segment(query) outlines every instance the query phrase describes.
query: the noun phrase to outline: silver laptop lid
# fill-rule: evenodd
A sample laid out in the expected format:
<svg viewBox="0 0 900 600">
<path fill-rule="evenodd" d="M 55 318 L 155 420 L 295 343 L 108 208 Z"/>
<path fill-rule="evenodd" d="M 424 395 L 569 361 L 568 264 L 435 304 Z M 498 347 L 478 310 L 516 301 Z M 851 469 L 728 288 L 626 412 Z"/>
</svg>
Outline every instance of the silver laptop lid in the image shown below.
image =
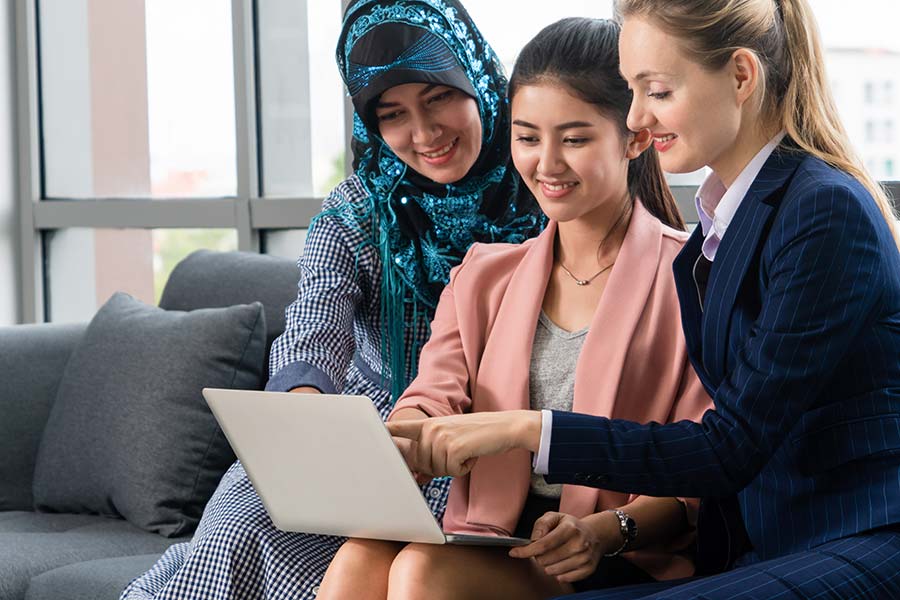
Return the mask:
<svg viewBox="0 0 900 600">
<path fill-rule="evenodd" d="M 276 526 L 287 531 L 414 542 L 444 543 L 444 535 L 430 511 L 401 454 L 394 444 L 371 400 L 362 396 L 324 395 L 214 389 L 206 388 L 203 394 Z"/>
</svg>

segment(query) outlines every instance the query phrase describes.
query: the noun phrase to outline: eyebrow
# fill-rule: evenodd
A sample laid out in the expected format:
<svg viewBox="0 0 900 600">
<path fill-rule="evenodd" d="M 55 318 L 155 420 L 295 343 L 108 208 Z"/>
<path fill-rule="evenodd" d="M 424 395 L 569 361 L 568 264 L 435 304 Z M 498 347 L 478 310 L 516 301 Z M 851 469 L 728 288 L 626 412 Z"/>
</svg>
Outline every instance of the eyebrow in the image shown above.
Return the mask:
<svg viewBox="0 0 900 600">
<path fill-rule="evenodd" d="M 570 121 L 556 126 L 553 128 L 559 131 L 575 128 L 582 128 L 593 127 L 595 124 L 585 121 Z M 515 119 L 512 124 L 532 129 L 539 129 L 538 126 L 523 120 Z"/>
<path fill-rule="evenodd" d="M 419 97 L 423 97 L 442 84 L 429 84 L 424 88 L 422 89 L 418 95 Z M 379 100 L 375 108 L 387 108 L 401 105 L 399 103 L 383 102 Z"/>
<path fill-rule="evenodd" d="M 646 79 L 650 77 L 659 76 L 671 76 L 670 74 L 662 72 L 654 71 L 642 71 L 635 76 L 634 81 L 640 81 Z"/>
</svg>

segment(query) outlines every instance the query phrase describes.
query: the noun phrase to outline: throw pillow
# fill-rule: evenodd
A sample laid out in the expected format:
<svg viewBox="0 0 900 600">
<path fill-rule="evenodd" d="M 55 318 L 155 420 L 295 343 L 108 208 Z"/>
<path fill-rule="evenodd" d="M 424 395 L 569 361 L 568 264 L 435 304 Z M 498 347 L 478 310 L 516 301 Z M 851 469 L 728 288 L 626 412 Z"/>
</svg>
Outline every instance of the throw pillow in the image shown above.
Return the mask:
<svg viewBox="0 0 900 600">
<path fill-rule="evenodd" d="M 264 377 L 265 321 L 261 303 L 187 312 L 167 311 L 144 304 L 126 294 L 117 293 L 97 312 L 67 364 L 38 450 L 33 489 L 36 510 L 57 512 L 84 513 L 123 517 L 138 527 L 173 538 L 193 531 L 221 475 L 235 457 L 200 393 L 203 387 L 258 389 Z"/>
</svg>

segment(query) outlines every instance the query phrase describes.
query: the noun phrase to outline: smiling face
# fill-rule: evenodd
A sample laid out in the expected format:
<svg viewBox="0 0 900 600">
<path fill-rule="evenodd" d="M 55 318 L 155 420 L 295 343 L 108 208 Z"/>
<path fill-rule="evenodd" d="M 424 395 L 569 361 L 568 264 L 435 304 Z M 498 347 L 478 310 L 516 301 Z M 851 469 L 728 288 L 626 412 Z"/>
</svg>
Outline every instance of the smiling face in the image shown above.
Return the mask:
<svg viewBox="0 0 900 600">
<path fill-rule="evenodd" d="M 476 101 L 472 97 L 453 87 L 420 83 L 410 83 L 393 87 L 384 92 L 376 102 L 375 117 L 382 138 L 396 155 L 412 169 L 435 182 L 444 184 L 456 182 L 463 178 L 476 162 L 481 150 L 482 126 Z"/>
<path fill-rule="evenodd" d="M 743 96 L 735 90 L 735 79 L 729 66 L 712 73 L 686 57 L 680 49 L 680 40 L 667 34 L 647 20 L 637 17 L 628 17 L 623 23 L 619 44 L 621 71 L 634 93 L 627 125 L 632 131 L 650 128 L 663 170 L 675 173 L 691 172 L 708 165 L 717 171 L 726 172 L 730 170 L 742 120 L 741 108 Z"/>
<path fill-rule="evenodd" d="M 592 105 L 571 94 L 568 89 L 559 84 L 548 82 L 520 86 L 512 100 L 512 157 L 516 168 L 548 217 L 561 223 L 600 214 L 607 218 L 621 209 L 621 201 L 627 193 L 627 171 L 630 158 L 635 158 L 647 146 L 648 140 L 641 146 L 624 139 L 618 126 Z"/>
</svg>

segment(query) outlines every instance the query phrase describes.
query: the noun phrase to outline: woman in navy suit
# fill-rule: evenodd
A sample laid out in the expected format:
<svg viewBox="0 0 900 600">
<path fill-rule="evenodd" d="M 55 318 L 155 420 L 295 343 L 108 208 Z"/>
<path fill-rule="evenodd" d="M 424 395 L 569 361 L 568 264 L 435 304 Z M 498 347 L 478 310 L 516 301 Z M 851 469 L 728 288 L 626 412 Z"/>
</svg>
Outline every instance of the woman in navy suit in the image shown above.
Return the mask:
<svg viewBox="0 0 900 600">
<path fill-rule="evenodd" d="M 389 424 L 394 434 L 417 440 L 417 471 L 466 473 L 478 457 L 524 447 L 549 458 L 535 467 L 551 483 L 574 483 L 647 495 L 704 497 L 698 532 L 698 556 L 709 572 L 727 572 L 673 586 L 672 582 L 588 594 L 589 598 L 900 598 L 900 257 L 895 217 L 884 193 L 862 167 L 839 120 L 828 85 L 817 29 L 808 0 L 618 0 L 621 70 L 634 92 L 628 127 L 651 130 L 665 170 L 686 173 L 707 165 L 713 170 L 696 197 L 701 222 L 673 265 L 690 359 L 716 406 L 699 422 L 647 425 L 568 413 L 485 414 Z M 641 525 L 625 516 L 621 525 L 625 541 L 640 537 Z"/>
</svg>

